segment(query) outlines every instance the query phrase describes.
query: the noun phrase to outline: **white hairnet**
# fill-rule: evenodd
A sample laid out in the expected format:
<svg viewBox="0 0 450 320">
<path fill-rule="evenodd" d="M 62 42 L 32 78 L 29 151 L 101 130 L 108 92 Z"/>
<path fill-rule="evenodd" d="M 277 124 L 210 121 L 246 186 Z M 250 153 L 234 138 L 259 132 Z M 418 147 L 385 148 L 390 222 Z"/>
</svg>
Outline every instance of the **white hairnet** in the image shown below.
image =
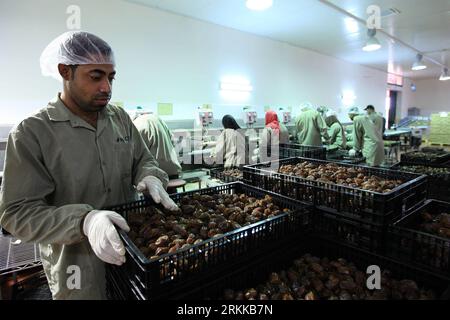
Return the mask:
<svg viewBox="0 0 450 320">
<path fill-rule="evenodd" d="M 333 116 L 337 117 L 337 113 L 336 112 L 332 110 L 328 110 L 325 114 L 326 119 L 327 118 Z"/>
<path fill-rule="evenodd" d="M 100 64 L 110 64 L 115 65 L 114 56 L 112 49 L 104 40 L 90 33 L 81 31 L 70 31 L 62 34 L 55 39 L 45 48 L 40 57 L 40 64 L 42 75 L 52 77 L 61 81 L 61 77 L 58 70 L 58 64 L 73 65 Z"/>
<path fill-rule="evenodd" d="M 303 112 L 311 110 L 314 110 L 314 107 L 312 103 L 308 102 L 303 102 L 300 106 L 300 110 Z"/>
<path fill-rule="evenodd" d="M 353 107 L 349 109 L 348 114 L 360 114 L 360 111 L 358 107 Z"/>
</svg>

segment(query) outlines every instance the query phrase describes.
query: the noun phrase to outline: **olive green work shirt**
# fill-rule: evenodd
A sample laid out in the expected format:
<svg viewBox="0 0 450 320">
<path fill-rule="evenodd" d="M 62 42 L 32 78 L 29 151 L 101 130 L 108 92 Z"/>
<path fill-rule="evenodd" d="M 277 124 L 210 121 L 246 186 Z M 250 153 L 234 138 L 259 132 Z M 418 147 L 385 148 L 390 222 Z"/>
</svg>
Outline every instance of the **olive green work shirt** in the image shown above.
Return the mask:
<svg viewBox="0 0 450 320">
<path fill-rule="evenodd" d="M 121 108 L 108 104 L 99 114 L 96 128 L 71 112 L 58 97 L 44 108 L 23 121 L 10 132 L 7 144 L 3 181 L 0 196 L 0 223 L 3 228 L 22 241 L 39 243 L 43 265 L 54 299 L 105 299 L 105 284 L 104 263 L 94 254 L 88 241 L 82 232 L 81 221 L 90 210 L 137 200 L 138 196 L 134 186 L 143 178 L 150 175 L 158 177 L 166 187 L 168 180 L 167 174 L 161 171 L 126 112 Z M 72 277 L 80 270 L 78 278 Z"/>
</svg>

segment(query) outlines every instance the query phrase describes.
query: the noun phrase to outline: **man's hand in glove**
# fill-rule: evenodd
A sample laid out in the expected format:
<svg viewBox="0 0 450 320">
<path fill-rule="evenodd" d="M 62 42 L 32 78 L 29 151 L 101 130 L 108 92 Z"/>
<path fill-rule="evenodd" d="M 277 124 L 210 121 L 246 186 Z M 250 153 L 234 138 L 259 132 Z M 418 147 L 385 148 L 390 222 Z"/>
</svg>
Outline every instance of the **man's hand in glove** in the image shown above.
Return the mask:
<svg viewBox="0 0 450 320">
<path fill-rule="evenodd" d="M 158 204 L 160 203 L 167 209 L 171 211 L 179 210 L 177 206 L 169 196 L 163 186 L 161 181 L 157 178 L 153 176 L 148 176 L 143 178 L 141 182 L 137 185 L 137 191 L 142 192 L 151 196 L 154 202 Z"/>
<path fill-rule="evenodd" d="M 91 210 L 84 219 L 83 226 L 83 232 L 87 237 L 94 252 L 102 261 L 112 264 L 121 265 L 125 262 L 125 249 L 117 231 L 114 225 L 116 225 L 128 233 L 130 229 L 124 218 L 117 213 L 112 211 Z"/>
</svg>

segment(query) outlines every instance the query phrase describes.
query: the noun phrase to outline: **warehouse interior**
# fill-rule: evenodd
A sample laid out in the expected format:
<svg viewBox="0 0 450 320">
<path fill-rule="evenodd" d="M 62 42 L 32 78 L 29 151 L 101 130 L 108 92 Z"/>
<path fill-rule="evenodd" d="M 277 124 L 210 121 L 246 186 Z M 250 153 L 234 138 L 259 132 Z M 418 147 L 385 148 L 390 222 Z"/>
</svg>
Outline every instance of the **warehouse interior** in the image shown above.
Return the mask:
<svg viewBox="0 0 450 320">
<path fill-rule="evenodd" d="M 0 2 L 0 169 L 0 300 L 96 299 L 129 300 L 429 300 L 450 299 L 450 35 L 450 1 L 444 0 L 57 0 L 5 0 Z M 104 108 L 87 111 L 90 105 L 78 103 L 76 76 L 90 66 L 112 66 Z M 52 52 L 49 45 L 88 32 L 112 49 L 105 62 L 94 55 L 85 62 L 68 53 L 79 44 L 72 40 Z M 54 279 L 68 274 L 55 260 L 71 265 L 81 263 L 82 285 L 101 269 L 103 273 L 89 288 L 67 287 Z M 104 235 L 99 221 L 113 229 L 120 255 L 96 245 Z M 378 264 L 382 271 L 383 288 L 368 288 L 366 268 Z M 45 66 L 52 63 L 56 74 L 45 73 Z M 52 110 L 59 109 L 64 115 L 58 121 Z M 63 71 L 73 75 L 65 79 Z"/>
</svg>

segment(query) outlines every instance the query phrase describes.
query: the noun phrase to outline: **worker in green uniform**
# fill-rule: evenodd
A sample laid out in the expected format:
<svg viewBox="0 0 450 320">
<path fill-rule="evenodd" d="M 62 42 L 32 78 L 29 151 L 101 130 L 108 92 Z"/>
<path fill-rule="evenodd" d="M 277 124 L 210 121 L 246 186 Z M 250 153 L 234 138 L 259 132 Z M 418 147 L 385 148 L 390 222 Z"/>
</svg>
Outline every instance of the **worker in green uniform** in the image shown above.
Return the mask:
<svg viewBox="0 0 450 320">
<path fill-rule="evenodd" d="M 116 74 L 113 51 L 105 41 L 92 34 L 80 31 L 71 31 L 63 34 L 50 43 L 41 55 L 41 69 L 43 74 L 61 79 L 63 83 L 63 91 L 45 107 L 13 128 L 8 138 L 3 182 L 0 197 L 0 223 L 3 228 L 22 241 L 39 243 L 41 260 L 54 299 L 106 299 L 104 262 L 121 266 L 125 261 L 125 250 L 115 226 L 129 232 L 127 222 L 117 213 L 102 208 L 138 199 L 138 192 L 148 193 L 153 199 L 171 210 L 178 209 L 163 187 L 168 183 L 168 175 L 159 168 L 127 113 L 121 108 L 109 104 L 113 81 Z"/>
<path fill-rule="evenodd" d="M 296 118 L 296 133 L 297 139 L 299 144 L 303 145 L 314 146 L 322 146 L 322 136 L 327 142 L 329 138 L 327 131 L 327 127 L 323 118 L 318 111 L 309 106 L 306 106 L 302 108 L 300 115 Z"/>
<path fill-rule="evenodd" d="M 358 151 L 362 151 L 363 156 L 366 158 L 366 163 L 372 166 L 378 166 L 382 164 L 384 160 L 384 146 L 382 129 L 383 123 L 382 117 L 375 113 L 369 115 L 369 114 L 357 116 L 353 119 L 354 125 L 354 148 L 350 151 L 350 155 L 357 153 Z"/>
<path fill-rule="evenodd" d="M 145 143 L 157 161 L 160 168 L 167 173 L 170 179 L 177 179 L 181 171 L 181 167 L 176 153 L 172 135 L 165 122 L 155 114 L 146 113 L 137 116 L 133 121 L 133 122 L 140 133 Z"/>
<path fill-rule="evenodd" d="M 336 113 L 333 111 L 328 111 L 325 116 L 326 116 L 325 121 L 328 127 L 328 134 L 330 138 L 328 142 L 328 147 L 331 149 L 336 149 L 346 150 L 346 137 L 344 129 L 342 125 L 338 119 Z"/>
<path fill-rule="evenodd" d="M 354 138 L 353 140 L 354 134 L 354 127 L 353 123 L 352 124 L 347 126 L 346 129 L 346 140 L 347 140 L 346 144 L 347 148 L 352 149 L 354 146 Z M 349 119 L 353 122 L 353 121 L 356 116 L 360 115 L 360 109 L 357 107 L 353 107 L 349 109 L 348 114 Z"/>
</svg>

